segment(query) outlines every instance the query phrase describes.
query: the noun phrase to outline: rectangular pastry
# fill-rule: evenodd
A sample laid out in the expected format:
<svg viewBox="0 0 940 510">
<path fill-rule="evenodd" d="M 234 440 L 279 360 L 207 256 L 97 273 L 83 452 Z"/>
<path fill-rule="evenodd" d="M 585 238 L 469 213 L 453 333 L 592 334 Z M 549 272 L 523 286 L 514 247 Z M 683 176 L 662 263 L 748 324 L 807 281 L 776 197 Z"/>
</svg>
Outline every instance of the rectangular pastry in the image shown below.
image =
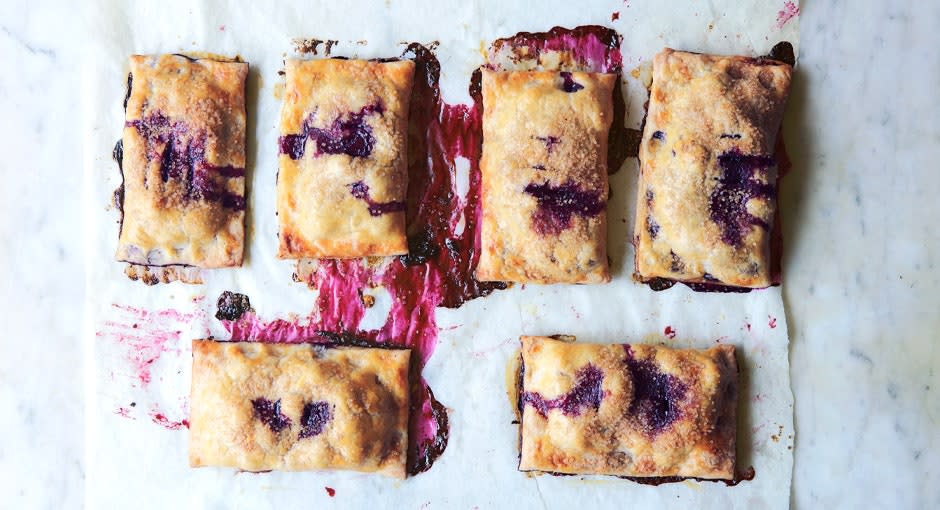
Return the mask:
<svg viewBox="0 0 940 510">
<path fill-rule="evenodd" d="M 612 120 L 612 93 L 617 77 L 613 74 L 535 71 L 497 72 L 484 69 L 482 74 L 483 122 L 481 254 L 475 277 L 482 281 L 507 281 L 527 283 L 602 283 L 610 280 L 606 250 L 606 207 L 608 195 L 607 162 L 608 133 Z"/>
<path fill-rule="evenodd" d="M 641 165 L 635 231 L 637 277 L 645 281 L 657 278 L 755 288 L 771 286 L 770 238 L 776 207 L 777 171 L 774 150 L 790 85 L 791 67 L 784 63 L 761 58 L 711 56 L 665 49 L 655 57 L 648 113 L 639 155 Z"/>
<path fill-rule="evenodd" d="M 153 266 L 181 265 L 208 268 L 240 266 L 243 258 L 245 203 L 245 144 L 246 128 L 245 87 L 248 63 L 165 54 L 131 57 L 121 162 L 123 178 L 123 193 L 119 193 L 122 220 L 116 259 L 134 264 Z"/>
<path fill-rule="evenodd" d="M 277 212 L 280 224 L 278 257 L 283 258 L 344 258 L 406 254 L 408 250 L 406 235 L 407 147 L 409 107 L 415 64 L 407 60 L 388 62 L 331 59 L 307 61 L 292 59 L 286 61 L 286 85 L 279 129 L 279 171 L 277 185 Z"/>
<path fill-rule="evenodd" d="M 522 336 L 522 372 L 519 404 L 521 415 L 520 470 L 575 474 L 597 474 L 636 477 L 691 477 L 707 479 L 730 479 L 734 478 L 737 392 L 737 368 L 734 345 L 721 345 L 705 350 L 680 350 L 649 345 L 569 343 L 548 338 Z"/>
<path fill-rule="evenodd" d="M 233 467 L 248 471 L 340 469 L 379 473 L 400 478 L 406 477 L 410 350 L 354 347 L 326 347 L 313 344 L 274 344 L 193 340 L 189 465 Z"/>
</svg>

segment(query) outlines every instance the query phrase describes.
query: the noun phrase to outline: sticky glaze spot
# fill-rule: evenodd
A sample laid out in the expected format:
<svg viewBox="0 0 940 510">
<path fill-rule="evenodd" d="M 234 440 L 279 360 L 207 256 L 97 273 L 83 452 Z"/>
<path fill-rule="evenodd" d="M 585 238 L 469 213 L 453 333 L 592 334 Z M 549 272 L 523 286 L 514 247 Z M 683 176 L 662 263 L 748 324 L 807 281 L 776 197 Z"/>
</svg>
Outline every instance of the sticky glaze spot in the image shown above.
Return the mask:
<svg viewBox="0 0 940 510">
<path fill-rule="evenodd" d="M 722 241 L 733 246 L 740 246 L 745 236 L 753 225 L 769 230 L 769 226 L 765 221 L 750 214 L 747 210 L 747 202 L 754 198 L 775 198 L 775 185 L 762 183 L 755 178 L 755 172 L 774 166 L 774 158 L 758 155 L 745 155 L 735 148 L 718 156 L 718 163 L 722 171 L 717 184 L 710 196 L 709 211 L 711 220 L 719 226 L 722 234 Z"/>
<path fill-rule="evenodd" d="M 291 423 L 290 419 L 281 412 L 281 400 L 272 401 L 265 398 L 256 398 L 251 401 L 254 411 L 254 417 L 267 425 L 272 432 L 278 433 L 284 429 L 289 427 Z"/>
<path fill-rule="evenodd" d="M 369 212 L 371 216 L 380 216 L 387 213 L 396 212 L 401 212 L 406 210 L 406 203 L 403 201 L 379 202 L 372 200 L 369 193 L 369 187 L 362 181 L 358 181 L 349 185 L 350 191 L 353 197 L 362 200 L 367 204 Z"/>
<path fill-rule="evenodd" d="M 578 416 L 588 409 L 598 409 L 604 396 L 602 385 L 604 377 L 603 372 L 591 363 L 576 372 L 576 381 L 574 387 L 566 393 L 553 399 L 547 400 L 539 392 L 523 392 L 522 401 L 524 405 L 528 404 L 534 407 L 538 413 L 544 417 L 551 409 L 559 409 L 567 416 Z"/>
<path fill-rule="evenodd" d="M 574 81 L 571 72 L 561 72 L 560 74 L 563 80 L 562 90 L 563 90 L 567 93 L 573 93 L 578 91 L 584 88 L 584 86 Z"/>
<path fill-rule="evenodd" d="M 321 401 L 305 403 L 301 418 L 301 430 L 299 436 L 300 439 L 314 437 L 322 433 L 326 426 L 332 419 L 332 406 L 327 402 Z"/>
<path fill-rule="evenodd" d="M 597 192 L 586 191 L 581 189 L 571 181 L 556 187 L 546 182 L 542 184 L 531 183 L 526 186 L 523 191 L 537 199 L 537 208 L 532 217 L 533 227 L 540 235 L 556 235 L 563 231 L 571 226 L 571 217 L 576 214 L 587 217 L 593 217 L 601 213 L 606 205 Z"/>
<path fill-rule="evenodd" d="M 366 117 L 373 115 L 382 115 L 385 109 L 381 104 L 364 106 L 360 111 L 335 118 L 328 129 L 312 127 L 313 122 L 316 112 L 312 113 L 305 121 L 301 133 L 284 135 L 279 138 L 280 153 L 286 155 L 295 160 L 302 158 L 305 152 L 306 143 L 308 139 L 314 142 L 316 149 L 315 157 L 324 154 L 343 154 L 353 157 L 367 157 L 371 155 L 376 141 L 371 127 L 366 121 Z"/>
<path fill-rule="evenodd" d="M 626 357 L 625 361 L 633 383 L 634 393 L 628 412 L 635 417 L 640 428 L 648 435 L 655 436 L 662 432 L 678 419 L 681 414 L 680 404 L 688 388 L 679 379 L 672 375 L 661 372 L 651 360 L 639 360 L 635 358 L 630 345 L 625 345 Z"/>
</svg>

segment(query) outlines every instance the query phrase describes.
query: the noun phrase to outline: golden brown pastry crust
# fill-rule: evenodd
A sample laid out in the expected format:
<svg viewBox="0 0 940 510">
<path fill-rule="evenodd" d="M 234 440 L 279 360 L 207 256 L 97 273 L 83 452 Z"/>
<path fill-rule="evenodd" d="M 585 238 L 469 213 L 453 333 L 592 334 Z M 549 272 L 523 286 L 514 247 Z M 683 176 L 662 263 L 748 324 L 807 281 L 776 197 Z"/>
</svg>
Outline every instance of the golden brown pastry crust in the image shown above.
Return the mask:
<svg viewBox="0 0 940 510">
<path fill-rule="evenodd" d="M 248 471 L 342 469 L 379 473 L 400 478 L 406 477 L 406 466 L 409 395 L 409 350 L 348 347 L 326 347 L 309 344 L 272 344 L 194 340 L 190 428 L 190 465 L 233 467 Z M 318 409 L 322 418 L 313 431 L 302 423 L 307 409 Z M 272 422 L 271 415 L 280 417 L 280 421 Z"/>
<path fill-rule="evenodd" d="M 481 254 L 475 277 L 482 281 L 509 281 L 525 283 L 602 283 L 610 280 L 606 250 L 606 203 L 608 195 L 607 162 L 608 133 L 612 119 L 612 93 L 617 75 L 576 72 L 564 73 L 540 71 L 500 72 L 484 70 L 482 76 L 484 114 L 483 125 Z M 575 84 L 576 91 L 565 92 L 565 82 Z"/>
<path fill-rule="evenodd" d="M 277 209 L 280 226 L 278 257 L 283 258 L 343 258 L 407 254 L 406 224 L 404 207 L 407 188 L 407 141 L 409 106 L 415 64 L 407 60 L 391 62 L 328 59 L 307 61 L 291 59 L 286 61 L 286 85 L 279 129 L 282 141 L 277 188 Z M 320 151 L 314 136 L 303 136 L 313 130 L 337 133 L 343 132 L 342 121 L 355 123 L 358 118 L 365 133 L 374 139 L 370 150 L 353 155 L 343 151 Z M 285 150 L 285 137 L 300 139 L 292 158 L 291 150 Z M 385 211 L 370 210 L 370 203 L 393 205 Z"/>
<path fill-rule="evenodd" d="M 791 66 L 774 60 L 704 55 L 666 49 L 654 57 L 649 109 L 640 150 L 641 177 L 639 182 L 635 234 L 637 275 L 644 280 L 660 277 L 687 282 L 719 283 L 733 286 L 759 288 L 771 285 L 770 237 L 775 214 L 777 169 L 772 157 L 789 90 Z"/>
<path fill-rule="evenodd" d="M 543 337 L 522 336 L 521 443 L 520 470 L 578 474 L 599 474 L 638 477 L 658 477 L 673 476 L 731 480 L 734 476 L 737 391 L 737 370 L 734 345 L 721 345 L 705 350 L 680 350 L 648 345 L 568 343 Z M 592 373 L 594 386 L 586 383 Z"/>
<path fill-rule="evenodd" d="M 126 107 L 126 120 L 122 138 L 123 148 L 122 168 L 123 174 L 122 224 L 116 256 L 118 260 L 150 266 L 188 265 L 206 268 L 240 266 L 243 259 L 245 188 L 244 182 L 246 117 L 245 104 L 245 85 L 249 64 L 204 58 L 194 59 L 179 55 L 130 56 L 132 82 Z"/>
</svg>

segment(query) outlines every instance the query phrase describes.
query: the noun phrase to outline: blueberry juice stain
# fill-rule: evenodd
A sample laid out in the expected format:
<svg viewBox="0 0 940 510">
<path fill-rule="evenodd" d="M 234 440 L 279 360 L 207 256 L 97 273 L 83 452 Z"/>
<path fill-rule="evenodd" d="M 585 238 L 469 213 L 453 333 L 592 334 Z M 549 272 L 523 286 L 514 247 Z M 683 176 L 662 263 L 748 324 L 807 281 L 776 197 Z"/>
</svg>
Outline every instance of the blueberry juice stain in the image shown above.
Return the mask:
<svg viewBox="0 0 940 510">
<path fill-rule="evenodd" d="M 409 118 L 409 181 L 406 210 L 409 253 L 377 266 L 357 259 L 320 260 L 304 272 L 298 264 L 298 279 L 318 290 L 314 312 L 307 319 L 262 321 L 250 311 L 234 321 L 222 321 L 234 339 L 276 342 L 363 342 L 375 346 L 411 348 L 414 354 L 409 427 L 408 471 L 412 476 L 428 469 L 446 448 L 449 435 L 447 412 L 419 373 L 436 347 L 438 331 L 435 318 L 436 307 L 456 308 L 468 301 L 508 287 L 504 282 L 478 282 L 473 275 L 478 261 L 481 177 L 479 163 L 482 150 L 482 101 L 479 70 L 470 82 L 471 104 L 446 104 L 439 89 L 440 64 L 430 48 L 412 42 L 401 56 L 416 63 Z M 603 27 L 584 27 L 541 34 L 529 34 L 529 40 L 541 39 L 548 47 L 569 49 L 578 61 L 600 72 L 620 72 L 619 34 Z M 327 130 L 332 139 L 320 142 L 321 133 L 307 123 L 302 132 L 280 139 L 280 152 L 296 160 L 303 156 L 307 139 L 314 138 L 318 153 L 343 153 L 354 157 L 371 151 L 371 129 L 359 129 L 354 123 L 378 112 L 363 111 L 361 119 L 356 115 L 335 119 Z M 373 331 L 359 328 L 367 308 L 360 296 L 362 289 L 383 286 L 390 295 L 392 305 L 384 325 Z M 461 156 L 469 162 L 469 191 L 462 199 L 457 192 L 455 160 Z M 369 195 L 366 187 L 350 185 L 350 193 L 363 200 Z M 585 206 L 565 206 L 574 211 Z M 456 227 L 463 218 L 464 229 Z M 586 209 L 594 209 L 590 199 Z"/>
</svg>

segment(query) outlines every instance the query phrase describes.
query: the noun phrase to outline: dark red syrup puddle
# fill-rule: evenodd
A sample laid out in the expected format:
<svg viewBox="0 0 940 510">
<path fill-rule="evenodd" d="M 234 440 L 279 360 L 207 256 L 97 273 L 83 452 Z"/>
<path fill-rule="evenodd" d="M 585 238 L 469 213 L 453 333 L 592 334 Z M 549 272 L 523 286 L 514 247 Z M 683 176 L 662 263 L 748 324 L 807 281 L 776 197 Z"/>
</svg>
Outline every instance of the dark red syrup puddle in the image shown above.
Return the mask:
<svg viewBox="0 0 940 510">
<path fill-rule="evenodd" d="M 314 312 L 305 319 L 262 321 L 253 312 L 245 311 L 234 320 L 222 320 L 233 341 L 308 342 L 412 348 L 413 354 L 408 469 L 411 476 L 427 470 L 445 450 L 449 435 L 447 410 L 435 397 L 420 373 L 437 344 L 438 329 L 435 318 L 436 307 L 456 308 L 468 301 L 508 287 L 504 282 L 478 282 L 473 275 L 479 258 L 480 180 L 479 162 L 482 150 L 482 101 L 479 70 L 472 75 L 469 90 L 473 103 L 450 105 L 442 101 L 439 85 L 440 64 L 431 48 L 412 42 L 401 56 L 417 64 L 410 108 L 409 131 L 418 135 L 409 137 L 409 153 L 415 154 L 409 167 L 407 207 L 409 254 L 376 266 L 360 260 L 340 260 L 300 261 L 296 278 L 319 291 Z M 523 40 L 547 49 L 567 49 L 586 71 L 621 72 L 620 35 L 605 27 L 581 27 L 569 30 L 560 28 L 541 34 L 522 34 L 493 43 L 515 45 Z M 362 330 L 360 324 L 369 305 L 362 291 L 375 286 L 383 286 L 391 296 L 391 309 L 384 325 L 376 330 Z M 611 133 L 610 169 L 615 171 L 626 157 L 616 156 L 622 145 L 617 134 L 625 110 L 619 88 L 615 96 L 617 121 Z M 455 159 L 462 156 L 469 161 L 469 191 L 463 199 L 457 193 Z M 461 231 L 457 226 L 462 218 L 465 226 Z"/>
<path fill-rule="evenodd" d="M 747 293 L 758 289 L 744 288 L 724 285 L 717 281 L 713 282 L 681 282 L 666 278 L 655 278 L 642 282 L 647 285 L 654 291 L 661 291 L 671 288 L 678 282 L 697 292 L 740 293 Z M 771 286 L 779 286 L 782 281 L 782 266 L 783 242 L 780 209 L 775 214 L 770 236 L 771 268 Z M 781 126 L 777 137 L 774 152 L 772 159 L 777 163 L 777 180 L 774 186 L 774 190 L 779 190 L 781 181 L 790 170 L 792 165 L 787 153 Z M 758 58 L 759 61 L 764 61 L 768 64 L 775 64 L 780 61 L 794 67 L 796 61 L 792 44 L 785 40 L 776 44 L 771 50 L 769 54 Z M 728 134 L 721 137 L 735 139 L 735 134 Z"/>
</svg>

